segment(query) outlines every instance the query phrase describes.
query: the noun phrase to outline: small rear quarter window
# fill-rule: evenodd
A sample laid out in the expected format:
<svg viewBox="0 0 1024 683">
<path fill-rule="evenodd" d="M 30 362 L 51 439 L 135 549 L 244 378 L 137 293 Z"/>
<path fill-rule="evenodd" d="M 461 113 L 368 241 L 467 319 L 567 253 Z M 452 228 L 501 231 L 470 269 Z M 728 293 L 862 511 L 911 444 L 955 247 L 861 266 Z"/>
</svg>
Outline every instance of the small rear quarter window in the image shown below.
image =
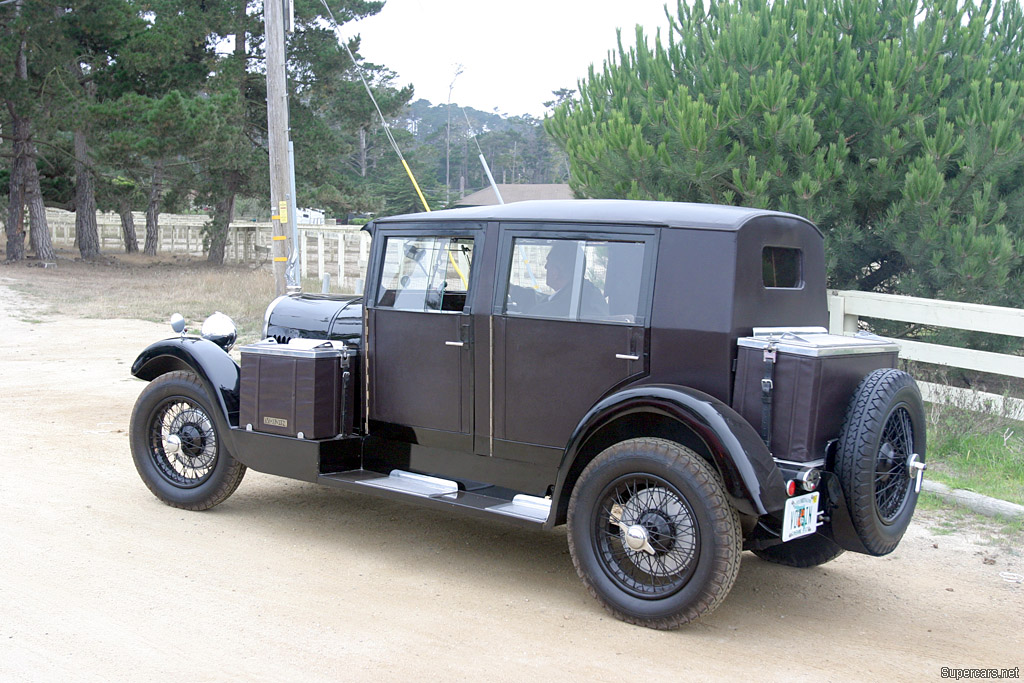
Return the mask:
<svg viewBox="0 0 1024 683">
<path fill-rule="evenodd" d="M 763 283 L 766 288 L 786 288 L 797 289 L 802 287 L 802 250 L 793 248 L 770 246 L 765 246 L 762 253 L 763 275 Z"/>
</svg>

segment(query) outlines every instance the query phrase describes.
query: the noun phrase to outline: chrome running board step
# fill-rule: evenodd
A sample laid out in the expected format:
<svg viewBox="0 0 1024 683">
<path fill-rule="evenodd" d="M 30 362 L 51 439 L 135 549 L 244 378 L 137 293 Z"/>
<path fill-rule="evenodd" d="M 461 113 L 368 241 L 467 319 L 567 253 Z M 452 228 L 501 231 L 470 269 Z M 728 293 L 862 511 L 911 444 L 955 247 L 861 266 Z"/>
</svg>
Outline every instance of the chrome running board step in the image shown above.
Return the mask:
<svg viewBox="0 0 1024 683">
<path fill-rule="evenodd" d="M 402 499 L 444 508 L 455 509 L 485 517 L 502 519 L 531 526 L 544 524 L 549 516 L 551 500 L 522 494 L 515 495 L 511 501 L 504 497 L 487 495 L 488 491 L 497 487 L 484 487 L 472 491 L 460 490 L 457 482 L 440 478 L 398 470 L 394 470 L 388 475 L 366 470 L 354 470 L 345 472 L 322 475 L 318 477 L 319 483 L 340 488 L 359 491 L 396 499 Z"/>
</svg>

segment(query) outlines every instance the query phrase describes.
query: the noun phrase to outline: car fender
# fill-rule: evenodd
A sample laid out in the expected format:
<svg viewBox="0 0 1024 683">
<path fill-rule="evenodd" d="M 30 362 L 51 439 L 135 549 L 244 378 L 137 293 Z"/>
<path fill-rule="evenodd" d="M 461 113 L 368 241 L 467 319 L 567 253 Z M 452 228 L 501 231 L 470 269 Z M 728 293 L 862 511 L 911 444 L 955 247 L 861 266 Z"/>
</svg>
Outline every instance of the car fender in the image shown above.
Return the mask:
<svg viewBox="0 0 1024 683">
<path fill-rule="evenodd" d="M 141 352 L 132 365 L 131 375 L 146 381 L 151 381 L 164 374 L 174 371 L 188 371 L 194 373 L 206 388 L 210 396 L 216 399 L 220 411 L 215 411 L 222 420 L 223 434 L 228 435 L 231 426 L 237 426 L 238 421 L 240 386 L 240 367 L 220 346 L 203 338 L 191 337 L 176 337 L 155 342 Z"/>
<path fill-rule="evenodd" d="M 782 510 L 786 496 L 785 482 L 767 447 L 755 429 L 732 408 L 720 400 L 696 389 L 678 385 L 655 384 L 634 386 L 607 396 L 594 405 L 577 425 L 563 455 L 553 496 L 567 496 L 570 492 L 563 490 L 574 463 L 589 439 L 616 420 L 631 414 L 642 413 L 661 415 L 680 422 L 694 432 L 707 448 L 733 505 L 742 513 L 759 516 Z M 552 500 L 552 520 L 557 514 L 560 502 L 567 508 L 566 501 Z"/>
</svg>

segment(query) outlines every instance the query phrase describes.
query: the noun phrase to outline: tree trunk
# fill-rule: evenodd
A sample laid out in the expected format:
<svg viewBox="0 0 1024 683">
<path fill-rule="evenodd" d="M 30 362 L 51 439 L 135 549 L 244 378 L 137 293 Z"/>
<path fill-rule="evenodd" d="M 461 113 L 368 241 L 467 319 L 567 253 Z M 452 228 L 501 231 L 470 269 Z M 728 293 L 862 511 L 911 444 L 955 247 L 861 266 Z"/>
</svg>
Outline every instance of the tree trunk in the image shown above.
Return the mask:
<svg viewBox="0 0 1024 683">
<path fill-rule="evenodd" d="M 164 177 L 164 163 L 161 158 L 154 165 L 146 215 L 146 235 L 144 253 L 151 256 L 157 254 L 158 236 L 158 217 Z"/>
<path fill-rule="evenodd" d="M 14 135 L 13 149 L 14 155 L 11 165 L 10 178 L 8 215 L 6 223 L 6 235 L 7 239 L 6 256 L 8 261 L 19 261 L 25 259 L 24 230 L 25 189 L 27 172 L 27 152 L 26 145 L 30 138 L 30 123 L 27 118 L 18 117 L 14 101 L 7 99 L 6 103 L 12 122 L 12 131 Z M 21 40 L 15 58 L 15 76 L 22 81 L 27 80 L 26 42 Z M 14 10 L 16 17 L 20 17 L 24 0 L 17 0 Z"/>
<path fill-rule="evenodd" d="M 360 175 L 365 178 L 367 175 L 367 132 L 364 126 L 359 129 L 359 159 Z"/>
<path fill-rule="evenodd" d="M 76 181 L 75 187 L 76 238 L 82 259 L 93 259 L 100 255 L 100 243 L 97 225 L 94 179 L 91 159 L 85 133 L 81 128 L 74 130 L 75 168 Z"/>
<path fill-rule="evenodd" d="M 23 134 L 27 127 L 27 120 L 16 116 L 12 101 L 8 101 L 7 105 L 13 120 L 14 143 L 13 147 L 14 151 L 10 174 L 8 215 L 6 222 L 6 257 L 8 261 L 19 261 L 25 259 L 25 241 L 24 218 L 26 162 L 24 152 Z"/>
<path fill-rule="evenodd" d="M 30 141 L 27 146 L 28 153 L 26 167 L 25 198 L 28 204 L 30 216 L 30 244 L 36 256 L 40 261 L 51 262 L 56 260 L 56 255 L 53 247 L 40 188 L 38 169 L 36 163 L 34 146 Z"/>
<path fill-rule="evenodd" d="M 208 255 L 208 262 L 217 265 L 223 265 L 225 259 L 227 238 L 230 224 L 233 220 L 235 200 L 235 195 L 232 191 L 226 198 L 216 204 L 211 226 L 210 239 L 210 247 Z"/>
<path fill-rule="evenodd" d="M 126 198 L 120 199 L 118 211 L 121 221 L 122 230 L 126 253 L 135 253 L 139 252 L 136 232 L 130 201 Z"/>
</svg>

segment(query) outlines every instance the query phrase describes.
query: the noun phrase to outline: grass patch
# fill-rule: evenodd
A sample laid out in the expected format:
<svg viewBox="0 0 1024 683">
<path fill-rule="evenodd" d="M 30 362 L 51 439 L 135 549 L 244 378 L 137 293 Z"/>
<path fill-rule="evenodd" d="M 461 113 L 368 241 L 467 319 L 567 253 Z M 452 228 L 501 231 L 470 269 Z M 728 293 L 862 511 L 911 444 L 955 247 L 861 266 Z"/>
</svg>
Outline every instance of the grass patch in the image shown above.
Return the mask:
<svg viewBox="0 0 1024 683">
<path fill-rule="evenodd" d="M 238 329 L 240 344 L 257 341 L 261 333 L 266 306 L 275 298 L 273 275 L 269 267 L 254 269 L 244 266 L 211 266 L 202 260 L 168 256 L 149 257 L 138 255 L 108 256 L 92 262 L 74 261 L 65 251 L 56 268 L 34 268 L 21 264 L 10 264 L 0 268 L 0 275 L 13 281 L 10 286 L 31 298 L 33 306 L 18 316 L 41 320 L 53 315 L 64 315 L 82 318 L 126 318 L 165 323 L 176 311 L 185 317 L 189 331 L 197 333 L 204 319 L 215 311 L 221 311 L 233 319 Z"/>
<path fill-rule="evenodd" d="M 929 405 L 928 471 L 927 478 L 953 486 L 1024 505 L 1024 423 L 947 406 Z"/>
</svg>

